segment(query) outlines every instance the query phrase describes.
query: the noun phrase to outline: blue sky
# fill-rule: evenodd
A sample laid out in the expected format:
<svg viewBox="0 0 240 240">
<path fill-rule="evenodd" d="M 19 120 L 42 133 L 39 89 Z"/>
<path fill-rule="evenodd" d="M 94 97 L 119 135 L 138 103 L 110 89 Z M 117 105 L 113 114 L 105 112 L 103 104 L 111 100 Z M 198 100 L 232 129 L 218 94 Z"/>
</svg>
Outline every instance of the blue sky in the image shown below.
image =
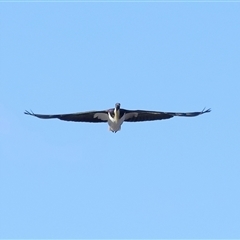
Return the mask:
<svg viewBox="0 0 240 240">
<path fill-rule="evenodd" d="M 239 110 L 240 96 L 240 33 L 240 3 L 196 3 L 192 2 L 170 3 L 123 3 L 90 2 L 66 3 L 2 3 L 0 7 L 0 171 L 0 238 L 240 238 L 240 143 Z M 181 118 L 145 123 L 124 123 L 121 131 L 115 134 L 109 132 L 106 124 L 96 124 L 65 122 L 57 120 L 42 120 L 24 115 L 24 110 L 32 110 L 37 113 L 68 113 L 81 111 L 109 109 L 117 102 L 121 102 L 123 108 L 168 111 L 201 111 L 204 107 L 212 108 L 212 112 L 195 118 Z"/>
</svg>

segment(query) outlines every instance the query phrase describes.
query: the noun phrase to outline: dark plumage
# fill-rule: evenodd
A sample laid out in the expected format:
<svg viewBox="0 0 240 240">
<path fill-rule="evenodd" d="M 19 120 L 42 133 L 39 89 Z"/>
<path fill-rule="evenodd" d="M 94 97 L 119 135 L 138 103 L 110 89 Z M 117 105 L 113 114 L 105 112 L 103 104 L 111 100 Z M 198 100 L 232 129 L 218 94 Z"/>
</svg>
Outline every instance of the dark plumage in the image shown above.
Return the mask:
<svg viewBox="0 0 240 240">
<path fill-rule="evenodd" d="M 158 120 L 169 119 L 175 116 L 192 117 L 207 113 L 211 111 L 211 109 L 203 110 L 199 112 L 188 112 L 184 113 L 180 112 L 162 112 L 158 111 L 136 110 L 129 110 L 120 108 L 120 104 L 116 103 L 114 108 L 108 110 L 94 111 L 82 112 L 66 114 L 56 114 L 52 115 L 42 114 L 36 114 L 32 112 L 27 111 L 23 112 L 28 115 L 29 115 L 43 119 L 52 119 L 57 118 L 64 121 L 87 122 L 97 123 L 102 122 L 108 122 L 109 128 L 112 132 L 116 132 L 120 130 L 121 126 L 124 121 L 128 122 L 132 122 L 151 121 Z"/>
<path fill-rule="evenodd" d="M 138 114 L 136 117 L 128 118 L 130 119 L 125 119 L 125 121 L 130 122 L 148 121 L 161 120 L 165 119 L 169 119 L 175 116 L 194 117 L 211 111 L 211 109 L 207 109 L 207 110 L 204 109 L 200 112 L 190 112 L 186 113 L 172 112 L 165 112 L 155 111 L 137 110 L 128 110 L 122 109 L 120 110 L 124 113 L 134 112 Z"/>
<path fill-rule="evenodd" d="M 94 123 L 101 122 L 105 122 L 108 120 L 102 120 L 98 118 L 94 118 L 94 114 L 98 113 L 102 113 L 107 114 L 107 111 L 96 111 L 82 112 L 66 114 L 56 114 L 52 115 L 42 114 L 36 114 L 31 111 L 32 112 L 27 111 L 23 112 L 28 115 L 34 116 L 43 119 L 52 119 L 57 118 L 61 120 L 67 121 L 84 122 L 90 122 Z"/>
</svg>

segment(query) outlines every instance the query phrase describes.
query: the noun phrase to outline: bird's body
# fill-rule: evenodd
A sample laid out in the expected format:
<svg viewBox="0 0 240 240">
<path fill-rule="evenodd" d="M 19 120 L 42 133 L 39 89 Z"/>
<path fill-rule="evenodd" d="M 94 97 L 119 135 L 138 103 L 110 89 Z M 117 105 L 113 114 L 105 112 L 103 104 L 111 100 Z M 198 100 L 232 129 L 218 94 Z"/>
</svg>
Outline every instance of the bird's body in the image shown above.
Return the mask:
<svg viewBox="0 0 240 240">
<path fill-rule="evenodd" d="M 120 104 L 116 103 L 114 108 L 108 110 L 96 111 L 83 112 L 68 114 L 57 114 L 53 115 L 39 114 L 35 114 L 32 112 L 24 111 L 25 114 L 33 116 L 44 119 L 48 119 L 57 118 L 61 120 L 67 121 L 84 122 L 90 122 L 94 123 L 103 122 L 107 122 L 109 126 L 109 130 L 115 133 L 120 130 L 122 125 L 124 121 L 129 122 L 151 121 L 158 120 L 168 119 L 177 116 L 194 117 L 211 111 L 211 109 L 203 110 L 200 112 L 190 112 L 186 113 L 168 112 L 153 111 L 139 110 L 128 110 L 120 108 Z"/>
</svg>

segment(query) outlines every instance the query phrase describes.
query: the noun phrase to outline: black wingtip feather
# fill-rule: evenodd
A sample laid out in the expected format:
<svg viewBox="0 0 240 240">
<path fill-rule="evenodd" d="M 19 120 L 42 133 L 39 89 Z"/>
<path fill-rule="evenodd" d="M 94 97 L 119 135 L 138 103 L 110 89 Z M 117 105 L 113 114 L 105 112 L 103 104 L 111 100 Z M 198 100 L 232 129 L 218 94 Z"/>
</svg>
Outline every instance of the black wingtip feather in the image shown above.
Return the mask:
<svg viewBox="0 0 240 240">
<path fill-rule="evenodd" d="M 25 109 L 24 114 L 34 116 L 35 115 L 31 109 L 30 112 L 26 110 Z"/>
<path fill-rule="evenodd" d="M 202 113 L 206 113 L 211 112 L 211 108 L 210 108 L 206 110 L 205 111 L 205 107 L 202 111 Z"/>
</svg>

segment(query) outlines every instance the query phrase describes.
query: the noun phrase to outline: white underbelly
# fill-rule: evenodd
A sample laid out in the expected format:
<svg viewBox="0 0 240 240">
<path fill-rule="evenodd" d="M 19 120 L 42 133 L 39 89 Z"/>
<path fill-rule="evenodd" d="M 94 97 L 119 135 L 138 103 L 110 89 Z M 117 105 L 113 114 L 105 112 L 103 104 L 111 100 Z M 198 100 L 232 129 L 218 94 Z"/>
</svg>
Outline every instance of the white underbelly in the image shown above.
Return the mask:
<svg viewBox="0 0 240 240">
<path fill-rule="evenodd" d="M 117 120 L 113 118 L 109 118 L 108 120 L 109 130 L 113 131 L 111 132 L 116 132 L 120 130 L 121 130 L 121 126 L 125 118 L 125 117 L 124 115 L 121 119 Z"/>
<path fill-rule="evenodd" d="M 113 122 L 110 120 L 109 122 L 108 120 L 109 127 L 111 131 L 116 132 L 120 130 L 121 128 L 121 124 L 123 124 L 118 121 L 119 122 Z"/>
</svg>

